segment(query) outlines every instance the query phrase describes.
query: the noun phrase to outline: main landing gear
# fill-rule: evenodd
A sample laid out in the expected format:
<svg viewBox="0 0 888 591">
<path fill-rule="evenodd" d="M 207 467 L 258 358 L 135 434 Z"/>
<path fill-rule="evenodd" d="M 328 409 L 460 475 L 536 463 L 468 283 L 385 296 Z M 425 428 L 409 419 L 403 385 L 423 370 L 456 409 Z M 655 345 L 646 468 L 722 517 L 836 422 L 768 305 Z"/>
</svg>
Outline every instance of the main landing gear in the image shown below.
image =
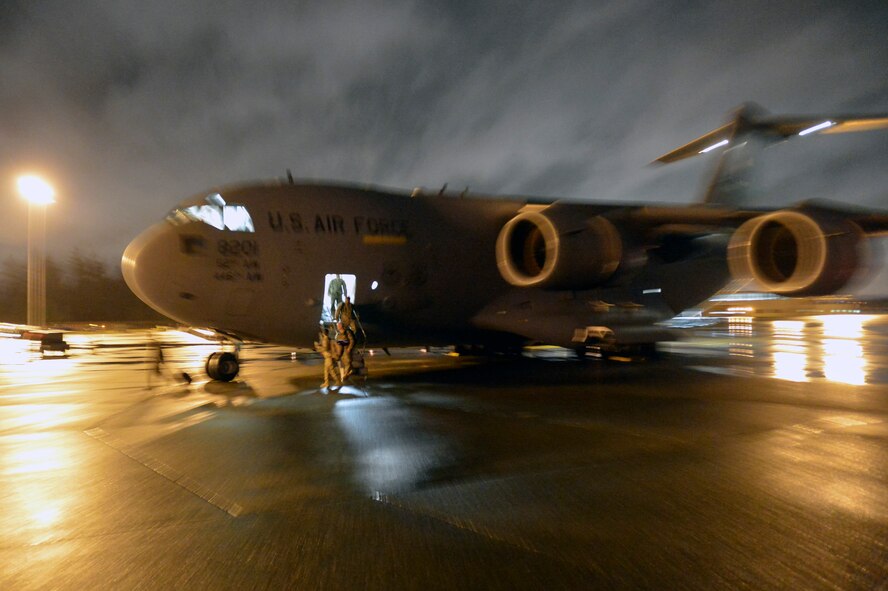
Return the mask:
<svg viewBox="0 0 888 591">
<path fill-rule="evenodd" d="M 239 362 L 236 354 L 228 351 L 218 351 L 211 354 L 207 360 L 205 367 L 206 373 L 211 379 L 225 382 L 229 382 L 235 378 L 239 371 Z"/>
</svg>

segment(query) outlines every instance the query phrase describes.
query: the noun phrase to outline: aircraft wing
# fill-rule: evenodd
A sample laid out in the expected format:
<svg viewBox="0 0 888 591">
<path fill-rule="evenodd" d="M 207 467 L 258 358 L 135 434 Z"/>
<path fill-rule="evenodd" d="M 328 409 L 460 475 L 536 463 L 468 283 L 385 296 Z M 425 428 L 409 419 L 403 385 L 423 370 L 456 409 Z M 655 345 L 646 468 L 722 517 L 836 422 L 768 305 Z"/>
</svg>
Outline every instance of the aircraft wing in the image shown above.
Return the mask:
<svg viewBox="0 0 888 591">
<path fill-rule="evenodd" d="M 888 235 L 888 213 L 814 199 L 785 209 L 739 209 L 714 205 L 614 207 L 595 216 L 573 204 L 557 202 L 543 208 L 523 210 L 502 229 L 497 247 L 498 264 L 503 277 L 513 286 L 542 288 L 510 292 L 507 298 L 493 300 L 472 318 L 473 325 L 481 329 L 520 335 L 533 342 L 571 346 L 573 332 L 597 324 L 611 328 L 622 343 L 655 336 L 656 322 L 670 315 L 661 305 L 677 312 L 712 296 L 708 280 L 731 276 L 760 290 L 786 296 L 813 296 L 831 294 L 843 288 L 857 271 L 869 269 L 874 265 L 862 243 L 865 236 Z M 583 290 L 598 286 L 593 295 Z"/>
<path fill-rule="evenodd" d="M 725 207 L 699 206 L 677 207 L 664 207 L 644 206 L 633 210 L 630 215 L 631 219 L 655 229 L 658 234 L 674 233 L 681 234 L 690 234 L 720 229 L 735 228 L 747 221 L 767 213 L 770 210 L 752 209 L 733 209 Z M 881 236 L 888 235 L 888 212 L 881 212 L 849 206 L 841 203 L 818 200 L 811 200 L 796 205 L 795 209 L 819 212 L 819 215 L 846 220 L 852 223 L 868 236 Z"/>
</svg>

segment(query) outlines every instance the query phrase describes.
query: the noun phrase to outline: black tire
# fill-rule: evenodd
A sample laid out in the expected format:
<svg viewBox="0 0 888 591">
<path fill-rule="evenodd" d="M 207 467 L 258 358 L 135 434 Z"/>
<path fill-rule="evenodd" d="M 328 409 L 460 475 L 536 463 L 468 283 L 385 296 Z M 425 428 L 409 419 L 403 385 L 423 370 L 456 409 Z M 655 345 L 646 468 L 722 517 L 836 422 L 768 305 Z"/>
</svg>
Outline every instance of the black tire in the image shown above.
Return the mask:
<svg viewBox="0 0 888 591">
<path fill-rule="evenodd" d="M 578 359 L 583 360 L 605 360 L 609 356 L 609 352 L 602 341 L 596 339 L 594 340 L 590 340 L 583 344 L 576 347 L 575 352 Z"/>
<path fill-rule="evenodd" d="M 230 352 L 215 352 L 209 356 L 205 367 L 207 375 L 212 379 L 218 381 L 229 382 L 235 378 L 239 371 L 239 364 L 236 356 Z"/>
<path fill-rule="evenodd" d="M 656 343 L 645 343 L 640 346 L 640 353 L 644 358 L 649 359 L 655 359 L 658 357 L 658 353 Z"/>
</svg>

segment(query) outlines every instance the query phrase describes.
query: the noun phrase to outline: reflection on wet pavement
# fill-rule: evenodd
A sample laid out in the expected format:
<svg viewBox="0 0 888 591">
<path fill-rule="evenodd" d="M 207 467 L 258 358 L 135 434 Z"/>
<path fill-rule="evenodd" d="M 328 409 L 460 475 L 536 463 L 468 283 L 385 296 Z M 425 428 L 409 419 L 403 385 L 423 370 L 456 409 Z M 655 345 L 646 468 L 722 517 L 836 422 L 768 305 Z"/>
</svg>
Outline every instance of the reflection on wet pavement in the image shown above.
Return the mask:
<svg viewBox="0 0 888 591">
<path fill-rule="evenodd" d="M 797 382 L 825 381 L 851 385 L 880 384 L 888 383 L 888 346 L 884 337 L 888 322 L 884 316 L 864 315 L 834 315 L 830 316 L 812 316 L 804 319 L 765 321 L 744 317 L 729 319 L 725 327 L 695 331 L 702 338 L 666 349 L 699 356 L 730 358 L 724 368 L 738 375 L 753 375 Z M 715 367 L 721 367 L 721 362 L 715 362 Z"/>
<path fill-rule="evenodd" d="M 43 359 L 22 342 L 0 338 L 0 589 L 87 588 L 506 588 L 876 588 L 888 578 L 884 537 L 888 527 L 888 373 L 888 319 L 860 316 L 736 322 L 690 333 L 688 341 L 667 346 L 663 359 L 629 363 L 578 362 L 549 349 L 528 358 L 483 362 L 412 350 L 370 357 L 370 380 L 335 390 L 319 391 L 320 360 L 310 353 L 265 345 L 244 348 L 243 374 L 230 384 L 208 383 L 201 366 L 217 345 L 179 331 L 73 334 L 68 358 Z M 152 364 L 148 343 L 155 338 L 165 343 L 166 374 L 149 380 Z M 195 378 L 189 385 L 177 377 L 183 370 Z"/>
</svg>

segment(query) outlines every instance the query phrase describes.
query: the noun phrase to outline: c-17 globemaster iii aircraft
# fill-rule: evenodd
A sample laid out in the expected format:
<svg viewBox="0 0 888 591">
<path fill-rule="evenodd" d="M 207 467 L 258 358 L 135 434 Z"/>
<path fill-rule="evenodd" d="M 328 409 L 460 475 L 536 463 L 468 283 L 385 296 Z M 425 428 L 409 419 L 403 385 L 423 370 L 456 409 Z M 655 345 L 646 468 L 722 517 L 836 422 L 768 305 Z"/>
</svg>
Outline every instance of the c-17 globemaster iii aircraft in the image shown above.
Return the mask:
<svg viewBox="0 0 888 591">
<path fill-rule="evenodd" d="M 741 208 L 753 155 L 766 143 L 816 133 L 859 131 L 888 127 L 888 116 L 773 117 L 751 104 L 739 108 L 727 124 L 657 159 L 663 164 L 717 150 L 723 151 L 703 202 L 686 206 L 585 203 L 575 201 L 400 191 L 333 184 L 280 182 L 212 188 L 180 203 L 164 220 L 148 228 L 127 247 L 122 258 L 122 272 L 130 289 L 149 306 L 182 324 L 211 328 L 229 337 L 308 347 L 331 318 L 331 292 L 351 297 L 369 346 L 466 345 L 508 350 L 535 342 L 581 349 L 606 334 L 620 344 L 651 344 L 664 334 L 655 324 L 713 295 L 732 278 L 755 281 L 762 290 L 790 296 L 830 294 L 842 288 L 863 263 L 865 237 L 888 232 L 888 215 L 829 203 L 803 203 L 776 211 Z M 220 350 L 209 358 L 206 370 L 212 379 L 232 380 L 239 371 L 237 356 Z"/>
</svg>

